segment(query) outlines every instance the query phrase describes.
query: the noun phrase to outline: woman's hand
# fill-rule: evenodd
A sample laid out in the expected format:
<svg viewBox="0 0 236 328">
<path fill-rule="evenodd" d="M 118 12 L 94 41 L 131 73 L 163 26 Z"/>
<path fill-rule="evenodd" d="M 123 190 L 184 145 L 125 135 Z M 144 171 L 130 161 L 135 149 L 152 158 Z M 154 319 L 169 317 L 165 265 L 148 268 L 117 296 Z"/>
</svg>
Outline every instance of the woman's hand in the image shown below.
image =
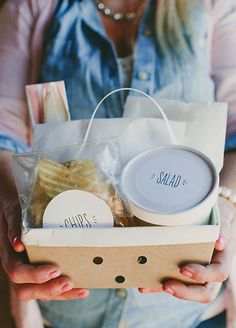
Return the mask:
<svg viewBox="0 0 236 328">
<path fill-rule="evenodd" d="M 170 280 L 165 282 L 162 287 L 163 291 L 168 293 L 178 298 L 191 301 L 195 301 L 203 303 L 209 303 L 213 301 L 217 295 L 221 287 L 223 281 L 227 279 L 231 270 L 232 259 L 235 253 L 236 239 L 235 237 L 236 231 L 235 208 L 229 201 L 219 196 L 219 203 L 221 222 L 220 234 L 215 246 L 215 248 L 211 263 L 205 266 L 193 263 L 187 264 L 180 268 L 180 273 L 184 276 L 192 279 L 195 282 L 201 283 L 205 284 L 200 286 L 192 285 L 187 285 L 175 280 Z M 153 289 L 149 290 L 141 288 L 139 292 L 156 292 L 161 290 L 157 290 Z"/>
<path fill-rule="evenodd" d="M 19 204 L 15 204 L 7 207 L 1 214 L 0 221 L 0 252 L 2 264 L 12 284 L 17 296 L 22 300 L 26 301 L 34 299 L 46 300 L 68 300 L 78 298 L 84 298 L 89 295 L 89 291 L 85 289 L 73 289 L 73 284 L 69 278 L 61 276 L 61 273 L 57 267 L 50 264 L 40 265 L 36 266 L 29 264 L 25 251 L 25 248 L 20 238 L 21 228 L 21 213 Z"/>
</svg>

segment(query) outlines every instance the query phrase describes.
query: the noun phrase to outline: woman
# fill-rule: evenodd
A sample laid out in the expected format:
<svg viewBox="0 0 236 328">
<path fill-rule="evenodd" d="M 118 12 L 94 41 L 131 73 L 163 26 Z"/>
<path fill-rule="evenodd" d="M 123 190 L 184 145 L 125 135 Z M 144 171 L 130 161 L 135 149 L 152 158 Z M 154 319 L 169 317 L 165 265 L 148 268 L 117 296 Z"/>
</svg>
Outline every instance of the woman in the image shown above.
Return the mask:
<svg viewBox="0 0 236 328">
<path fill-rule="evenodd" d="M 235 148 L 234 140 L 236 101 L 233 73 L 236 68 L 235 50 L 236 28 L 236 7 L 231 0 L 226 1 L 152 0 L 112 0 L 108 1 L 78 0 L 21 0 L 7 0 L 0 13 L 0 61 L 1 65 L 0 98 L 1 131 L 0 142 L 2 219 L 1 224 L 1 250 L 2 262 L 18 296 L 23 300 L 37 299 L 51 302 L 39 302 L 43 317 L 55 328 L 92 327 L 117 327 L 121 325 L 128 327 L 166 327 L 196 327 L 204 320 L 211 305 L 207 304 L 213 301 L 221 289 L 222 281 L 226 280 L 230 272 L 235 246 L 233 221 L 234 211 L 233 205 L 227 199 L 220 199 L 222 226 L 212 263 L 208 266 L 189 264 L 180 269 L 181 274 L 192 278 L 194 282 L 205 282 L 204 286 L 185 285 L 176 281 L 167 281 L 163 286 L 164 293 L 156 293 L 152 290 L 94 290 L 74 289 L 69 278 L 61 277 L 58 269 L 51 265 L 31 266 L 21 257 L 24 246 L 20 240 L 20 214 L 12 176 L 9 164 L 10 152 L 26 150 L 30 139 L 30 133 L 25 103 L 24 86 L 37 81 L 65 80 L 72 119 L 91 117 L 91 111 L 102 97 L 111 90 L 123 86 L 131 86 L 161 97 L 194 101 L 211 101 L 215 99 L 229 102 L 230 106 L 228 147 Z M 236 190 L 235 172 L 236 156 L 233 151 L 226 158 L 221 184 Z M 118 96 L 105 104 L 100 112 L 100 117 L 114 117 L 122 115 L 123 98 Z"/>
</svg>

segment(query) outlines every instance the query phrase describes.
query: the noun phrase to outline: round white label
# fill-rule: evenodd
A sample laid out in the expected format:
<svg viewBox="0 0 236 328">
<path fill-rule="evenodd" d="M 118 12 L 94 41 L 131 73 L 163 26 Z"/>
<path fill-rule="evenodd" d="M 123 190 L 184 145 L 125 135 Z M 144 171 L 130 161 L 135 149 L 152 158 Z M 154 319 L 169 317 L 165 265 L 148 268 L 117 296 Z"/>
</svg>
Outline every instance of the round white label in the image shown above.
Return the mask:
<svg viewBox="0 0 236 328">
<path fill-rule="evenodd" d="M 44 213 L 43 220 L 43 228 L 83 228 L 106 227 L 113 227 L 113 215 L 110 208 L 103 200 L 91 193 L 83 191 L 75 190 L 70 190 L 61 193 L 51 200 L 46 209 Z"/>
</svg>

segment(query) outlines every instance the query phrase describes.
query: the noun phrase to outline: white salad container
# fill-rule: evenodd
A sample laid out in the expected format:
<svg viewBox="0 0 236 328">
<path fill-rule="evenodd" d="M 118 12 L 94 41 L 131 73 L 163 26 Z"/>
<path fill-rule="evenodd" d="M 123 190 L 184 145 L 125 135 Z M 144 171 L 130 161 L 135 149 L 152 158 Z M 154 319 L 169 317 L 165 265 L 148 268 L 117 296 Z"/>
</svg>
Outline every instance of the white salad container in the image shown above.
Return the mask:
<svg viewBox="0 0 236 328">
<path fill-rule="evenodd" d="M 149 150 L 142 153 L 130 160 L 123 170 L 121 178 L 121 187 L 123 192 L 129 203 L 132 214 L 139 219 L 148 223 L 156 225 L 197 225 L 208 224 L 210 215 L 212 208 L 217 202 L 219 183 L 219 176 L 214 165 L 209 158 L 200 152 L 185 146 L 172 145 Z"/>
</svg>

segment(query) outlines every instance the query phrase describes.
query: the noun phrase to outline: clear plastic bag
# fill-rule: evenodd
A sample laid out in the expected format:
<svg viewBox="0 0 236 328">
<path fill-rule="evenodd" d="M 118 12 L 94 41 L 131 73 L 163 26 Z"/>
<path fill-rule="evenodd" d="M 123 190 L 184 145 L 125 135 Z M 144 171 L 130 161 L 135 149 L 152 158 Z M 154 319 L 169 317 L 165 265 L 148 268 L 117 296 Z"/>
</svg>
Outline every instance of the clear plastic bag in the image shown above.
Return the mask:
<svg viewBox="0 0 236 328">
<path fill-rule="evenodd" d="M 118 191 L 119 176 L 121 169 L 121 162 L 119 138 L 111 138 L 110 140 L 82 143 L 83 144 L 67 147 L 57 148 L 53 150 L 47 150 L 13 155 L 12 163 L 23 216 L 23 228 L 40 227 L 44 226 L 42 220 L 44 211 L 51 200 L 62 192 L 69 190 L 81 190 L 89 192 L 97 196 L 106 202 L 109 206 L 113 214 L 114 220 L 114 226 L 133 226 L 132 216 L 129 212 L 125 203 Z"/>
</svg>

